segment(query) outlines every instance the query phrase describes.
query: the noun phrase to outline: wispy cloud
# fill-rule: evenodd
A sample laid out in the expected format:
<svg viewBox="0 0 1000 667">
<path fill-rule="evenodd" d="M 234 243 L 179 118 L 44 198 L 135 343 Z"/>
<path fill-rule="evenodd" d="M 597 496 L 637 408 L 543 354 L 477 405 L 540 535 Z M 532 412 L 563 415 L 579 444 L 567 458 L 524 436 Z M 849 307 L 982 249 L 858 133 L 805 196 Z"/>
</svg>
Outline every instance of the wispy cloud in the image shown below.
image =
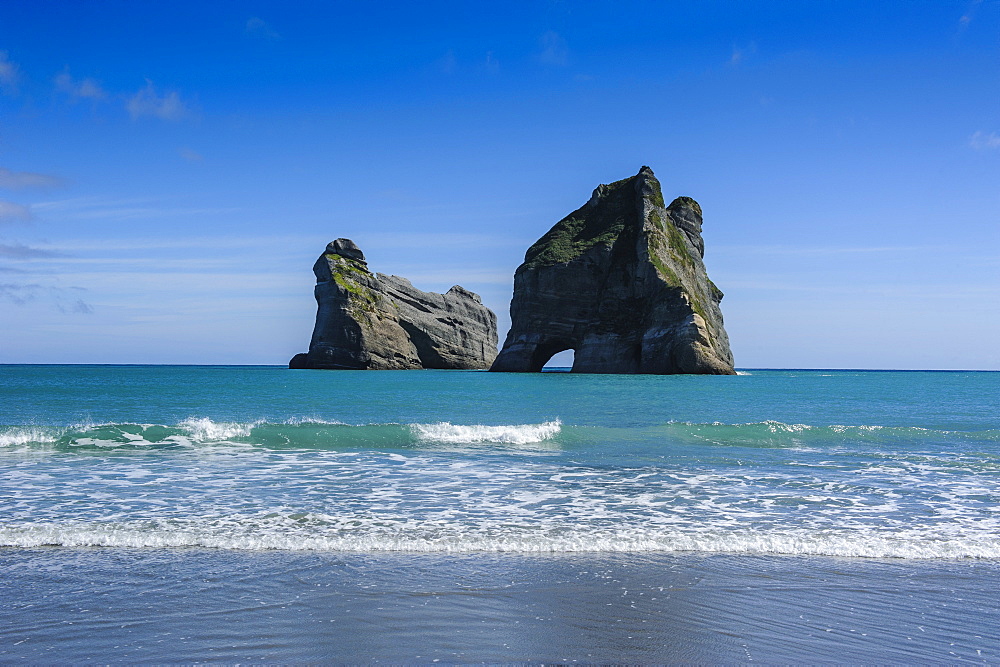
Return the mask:
<svg viewBox="0 0 1000 667">
<path fill-rule="evenodd" d="M 243 248 L 262 249 L 291 248 L 306 246 L 310 243 L 317 247 L 323 246 L 326 242 L 318 243 L 316 237 L 311 235 L 287 236 L 271 236 L 251 237 L 245 236 L 146 238 L 118 239 L 103 238 L 99 240 L 89 239 L 65 239 L 54 245 L 55 249 L 70 251 L 99 251 L 110 252 L 144 250 L 185 249 L 209 250 L 214 258 L 219 259 L 218 249 L 236 249 Z M 245 261 L 242 254 L 238 261 Z"/>
<path fill-rule="evenodd" d="M 10 222 L 25 221 L 31 220 L 33 216 L 28 206 L 11 202 L 0 200 L 0 223 Z"/>
<path fill-rule="evenodd" d="M 181 120 L 191 115 L 191 111 L 181 99 L 178 91 L 170 91 L 161 95 L 157 91 L 152 81 L 147 79 L 146 86 L 127 99 L 126 108 L 133 120 L 146 116 L 154 117 L 169 121 L 176 121 Z"/>
<path fill-rule="evenodd" d="M 929 246 L 912 245 L 908 246 L 796 246 L 777 245 L 712 245 L 713 253 L 744 256 L 759 255 L 816 256 L 832 256 L 856 254 L 904 253 L 927 250 Z"/>
<path fill-rule="evenodd" d="M 554 66 L 566 66 L 569 61 L 569 50 L 566 41 L 557 33 L 551 30 L 544 33 L 540 38 L 541 51 L 538 56 L 539 61 L 544 64 Z"/>
<path fill-rule="evenodd" d="M 281 39 L 281 35 L 276 31 L 266 22 L 258 17 L 251 17 L 246 21 L 244 33 L 249 37 L 267 40 L 276 40 Z"/>
<path fill-rule="evenodd" d="M 982 131 L 977 131 L 969 138 L 969 145 L 976 150 L 981 150 L 996 149 L 1000 148 L 1000 136 L 995 132 L 991 132 L 987 133 Z"/>
<path fill-rule="evenodd" d="M 978 8 L 982 4 L 982 0 L 973 0 L 968 5 L 966 10 L 959 19 L 959 23 L 960 27 L 964 28 L 969 25 L 972 21 Z"/>
<path fill-rule="evenodd" d="M 68 68 L 54 78 L 56 90 L 65 94 L 74 102 L 83 99 L 88 99 L 95 102 L 105 99 L 108 95 L 99 84 L 93 79 L 87 78 L 76 80 L 71 76 Z"/>
<path fill-rule="evenodd" d="M 6 51 L 0 51 L 0 90 L 10 95 L 16 95 L 18 84 L 21 79 L 21 71 L 16 63 L 12 63 L 8 57 Z"/>
<path fill-rule="evenodd" d="M 20 78 L 19 66 L 9 60 L 7 51 L 0 51 L 0 90 L 8 94 L 16 94 L 18 90 L 18 85 Z"/>
<path fill-rule="evenodd" d="M 47 286 L 36 283 L 0 283 L 0 298 L 18 306 L 24 306 L 43 297 L 48 296 L 51 300 L 51 304 L 62 313 L 73 314 L 90 314 L 94 312 L 93 307 L 77 295 L 85 289 L 78 287 L 67 288 L 52 286 Z"/>
<path fill-rule="evenodd" d="M 187 147 L 181 147 L 178 151 L 179 155 L 184 159 L 190 162 L 198 163 L 203 161 L 203 156 L 195 151 Z"/>
<path fill-rule="evenodd" d="M 67 303 L 64 303 L 63 300 L 57 298 L 56 302 L 56 306 L 61 312 L 79 314 L 92 314 L 94 311 L 93 307 L 82 299 L 71 300 Z"/>
<path fill-rule="evenodd" d="M 31 188 L 50 188 L 65 186 L 65 181 L 61 178 L 52 175 L 32 172 L 19 172 L 0 167 L 0 188 L 12 190 L 21 190 Z"/>
<path fill-rule="evenodd" d="M 493 73 L 498 72 L 500 68 L 500 64 L 494 55 L 492 51 L 488 51 L 486 55 L 485 64 L 485 68 L 488 72 Z"/>
<path fill-rule="evenodd" d="M 36 284 L 28 284 L 0 283 L 0 297 L 16 305 L 22 306 L 36 299 L 44 289 L 42 285 Z"/>
<path fill-rule="evenodd" d="M 810 293 L 856 295 L 864 294 L 903 298 L 907 297 L 925 300 L 932 299 L 953 300 L 957 292 L 963 298 L 994 298 L 1000 294 L 1000 288 L 992 285 L 972 284 L 941 286 L 929 286 L 925 284 L 906 285 L 897 283 L 864 283 L 842 282 L 818 284 L 794 283 L 779 279 L 751 278 L 725 278 L 724 283 L 728 294 L 738 290 L 767 291 L 793 293 Z"/>
<path fill-rule="evenodd" d="M 0 244 L 0 257 L 15 259 L 50 258 L 64 256 L 60 253 L 56 252 L 14 243 L 16 244 Z"/>
<path fill-rule="evenodd" d="M 118 200 L 95 197 L 85 197 L 36 203 L 31 206 L 33 210 L 48 217 L 70 220 L 91 220 L 95 219 L 114 220 L 151 219 L 172 216 L 218 215 L 240 211 L 239 207 L 223 208 L 186 208 L 166 206 L 155 200 L 142 198 Z"/>
<path fill-rule="evenodd" d="M 752 42 L 746 46 L 741 47 L 734 44 L 732 50 L 729 62 L 732 65 L 739 65 L 748 56 L 756 53 L 757 48 L 756 43 Z"/>
<path fill-rule="evenodd" d="M 365 242 L 385 248 L 447 248 L 470 249 L 486 247 L 519 247 L 526 244 L 530 244 L 530 240 L 501 235 L 465 233 L 432 232 L 416 234 L 400 233 L 384 233 L 377 232 L 364 235 Z"/>
<path fill-rule="evenodd" d="M 490 271 L 485 269 L 456 267 L 447 271 L 421 271 L 415 266 L 414 269 L 403 271 L 404 277 L 414 283 L 447 283 L 456 284 L 456 280 L 460 284 L 482 284 L 507 285 L 513 282 L 513 273 L 505 270 Z"/>
</svg>

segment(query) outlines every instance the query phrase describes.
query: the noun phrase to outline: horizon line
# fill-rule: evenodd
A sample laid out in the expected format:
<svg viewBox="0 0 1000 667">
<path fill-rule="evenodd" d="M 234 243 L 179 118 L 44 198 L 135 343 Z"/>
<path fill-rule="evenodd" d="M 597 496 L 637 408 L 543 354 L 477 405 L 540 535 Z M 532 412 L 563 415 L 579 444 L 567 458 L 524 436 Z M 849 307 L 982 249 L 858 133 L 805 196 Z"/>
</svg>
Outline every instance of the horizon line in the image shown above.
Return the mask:
<svg viewBox="0 0 1000 667">
<path fill-rule="evenodd" d="M 9 366 L 81 366 L 104 367 L 204 367 L 227 368 L 252 367 L 261 368 L 283 368 L 288 369 L 287 364 L 257 364 L 253 363 L 241 364 L 182 363 L 77 363 L 43 362 L 39 363 L 21 362 L 0 362 L 0 367 Z M 967 372 L 1000 373 L 1000 369 L 925 368 L 862 368 L 784 367 L 735 367 L 736 371 L 823 371 L 846 372 Z M 405 369 L 409 370 L 456 370 L 464 372 L 481 372 L 489 369 L 431 369 Z M 621 375 L 701 375 L 680 373 L 674 374 L 618 374 Z M 571 366 L 546 366 L 542 369 L 571 369 Z M 598 373 L 578 373 L 578 375 L 609 375 Z M 529 375 L 533 373 L 513 373 L 513 375 Z M 357 369 L 370 372 L 370 369 Z M 309 369 L 293 369 L 297 370 L 311 370 Z"/>
</svg>

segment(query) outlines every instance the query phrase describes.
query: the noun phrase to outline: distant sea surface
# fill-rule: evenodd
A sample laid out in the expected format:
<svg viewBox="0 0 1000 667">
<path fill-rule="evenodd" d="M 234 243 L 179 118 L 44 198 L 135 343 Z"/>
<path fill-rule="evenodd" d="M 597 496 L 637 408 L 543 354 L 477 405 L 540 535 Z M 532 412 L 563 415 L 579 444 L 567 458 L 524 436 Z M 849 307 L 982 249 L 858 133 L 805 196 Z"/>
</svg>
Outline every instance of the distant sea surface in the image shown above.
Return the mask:
<svg viewBox="0 0 1000 667">
<path fill-rule="evenodd" d="M 391 372 L 293 371 L 277 367 L 0 365 L 0 662 L 96 661 L 585 662 L 907 661 L 1000 661 L 1000 373 L 750 370 L 735 376 L 641 376 L 418 371 Z"/>
</svg>

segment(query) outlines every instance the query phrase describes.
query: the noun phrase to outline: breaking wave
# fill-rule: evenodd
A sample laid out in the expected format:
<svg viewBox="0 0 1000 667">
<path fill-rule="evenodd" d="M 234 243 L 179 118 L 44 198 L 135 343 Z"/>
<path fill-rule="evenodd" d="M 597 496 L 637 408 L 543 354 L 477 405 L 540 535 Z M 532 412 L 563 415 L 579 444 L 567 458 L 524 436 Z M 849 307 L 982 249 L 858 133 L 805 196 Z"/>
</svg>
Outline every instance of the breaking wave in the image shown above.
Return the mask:
<svg viewBox="0 0 1000 667">
<path fill-rule="evenodd" d="M 472 444 L 491 443 L 509 445 L 528 445 L 550 440 L 560 433 L 562 426 L 559 420 L 536 424 L 466 425 L 444 422 L 429 424 L 381 424 L 351 425 L 334 421 L 312 420 L 291 420 L 275 423 L 258 420 L 250 422 L 215 421 L 206 417 L 192 417 L 173 425 L 125 423 L 84 424 L 67 427 L 0 426 L 0 447 L 43 447 L 63 450 L 84 449 L 161 449 L 216 444 L 256 445 L 271 448 L 404 447 L 425 444 Z"/>
<path fill-rule="evenodd" d="M 1000 559 L 1000 537 L 986 534 L 966 537 L 942 537 L 930 531 L 914 531 L 910 535 L 869 531 L 814 532 L 790 529 L 771 533 L 748 530 L 637 530 L 637 526 L 615 529 L 550 525 L 523 525 L 493 522 L 474 526 L 437 521 L 396 520 L 302 514 L 282 515 L 272 514 L 200 520 L 151 520 L 114 523 L 24 523 L 0 526 L 0 546 L 30 548 L 47 547 L 192 548 L 256 551 L 275 550 L 367 553 L 390 552 L 450 553 L 503 552 L 532 553 L 677 553 L 684 552 L 759 555 L 811 555 L 868 558 L 936 559 Z"/>
<path fill-rule="evenodd" d="M 65 427 L 24 425 L 0 426 L 0 448 L 40 448 L 64 451 L 95 449 L 170 449 L 222 444 L 284 449 L 411 447 L 431 445 L 489 444 L 523 446 L 565 442 L 588 442 L 599 444 L 616 439 L 625 429 L 611 427 L 569 426 L 556 419 L 539 423 L 498 425 L 437 423 L 351 425 L 336 421 L 301 419 L 273 422 L 258 420 L 246 422 L 216 421 L 206 417 L 191 417 L 173 425 L 126 423 L 82 424 Z M 946 443 L 1000 443 L 1000 430 L 972 431 L 950 431 L 907 426 L 849 425 L 819 426 L 767 421 L 739 424 L 674 422 L 630 431 L 649 441 L 664 444 L 692 444 L 727 447 L 784 448 L 884 445 L 910 447 Z"/>
<path fill-rule="evenodd" d="M 414 424 L 410 427 L 419 439 L 428 441 L 459 444 L 464 443 L 492 443 L 520 445 L 537 443 L 550 439 L 561 431 L 561 422 L 556 420 L 537 424 L 489 426 L 479 425 L 457 425 L 446 422 L 431 424 Z"/>
</svg>

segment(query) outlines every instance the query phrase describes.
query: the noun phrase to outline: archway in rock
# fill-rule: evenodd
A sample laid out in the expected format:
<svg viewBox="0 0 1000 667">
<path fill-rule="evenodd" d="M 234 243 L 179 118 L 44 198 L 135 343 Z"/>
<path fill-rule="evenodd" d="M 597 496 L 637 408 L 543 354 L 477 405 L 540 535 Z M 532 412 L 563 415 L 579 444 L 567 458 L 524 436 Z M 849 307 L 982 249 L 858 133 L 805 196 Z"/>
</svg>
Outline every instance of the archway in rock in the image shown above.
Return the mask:
<svg viewBox="0 0 1000 667">
<path fill-rule="evenodd" d="M 540 372 L 545 365 L 556 355 L 568 351 L 573 351 L 574 347 L 572 341 L 560 340 L 555 340 L 542 343 L 537 345 L 531 355 L 529 372 Z"/>
<path fill-rule="evenodd" d="M 567 372 L 571 370 L 574 364 L 575 358 L 575 350 L 571 348 L 554 354 L 543 366 L 543 372 Z"/>
</svg>

